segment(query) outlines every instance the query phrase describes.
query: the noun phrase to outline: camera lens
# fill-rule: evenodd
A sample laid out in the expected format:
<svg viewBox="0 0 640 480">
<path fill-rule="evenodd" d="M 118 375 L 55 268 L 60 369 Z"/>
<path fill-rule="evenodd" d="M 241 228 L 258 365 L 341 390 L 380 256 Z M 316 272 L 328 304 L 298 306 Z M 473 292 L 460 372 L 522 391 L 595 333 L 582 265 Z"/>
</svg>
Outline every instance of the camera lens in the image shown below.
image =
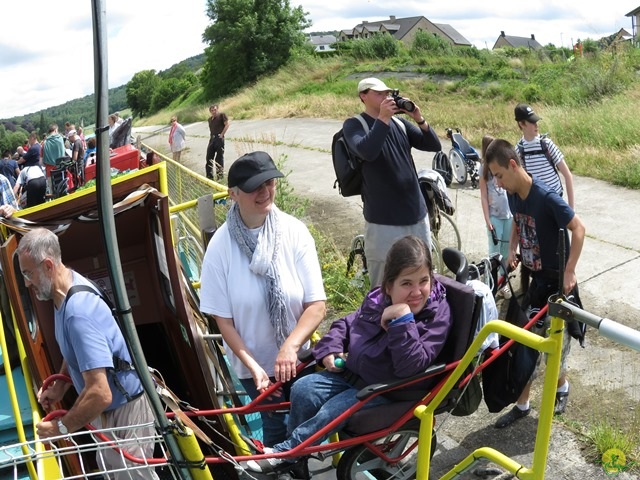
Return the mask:
<svg viewBox="0 0 640 480">
<path fill-rule="evenodd" d="M 408 112 L 413 112 L 415 109 L 415 105 L 413 102 L 402 97 L 398 97 L 396 100 L 396 105 L 400 108 Z"/>
</svg>

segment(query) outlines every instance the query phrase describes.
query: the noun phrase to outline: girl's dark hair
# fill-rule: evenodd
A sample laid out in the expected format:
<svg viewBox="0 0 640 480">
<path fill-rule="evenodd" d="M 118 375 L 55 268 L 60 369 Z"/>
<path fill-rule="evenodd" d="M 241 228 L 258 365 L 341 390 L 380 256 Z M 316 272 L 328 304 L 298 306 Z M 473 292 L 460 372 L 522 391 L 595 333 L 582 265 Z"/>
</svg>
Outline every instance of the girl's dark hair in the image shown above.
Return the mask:
<svg viewBox="0 0 640 480">
<path fill-rule="evenodd" d="M 405 269 L 417 269 L 423 267 L 427 267 L 430 276 L 432 277 L 432 271 L 433 267 L 431 254 L 428 246 L 423 240 L 418 237 L 413 235 L 409 235 L 397 240 L 392 246 L 388 253 L 385 262 L 385 266 L 382 281 L 382 287 L 386 291 Z"/>
<path fill-rule="evenodd" d="M 482 139 L 482 148 L 481 152 L 482 164 L 482 174 L 485 181 L 489 181 L 490 176 L 490 172 L 488 166 L 486 162 L 486 152 L 489 146 L 495 139 L 492 135 L 484 135 Z"/>
</svg>

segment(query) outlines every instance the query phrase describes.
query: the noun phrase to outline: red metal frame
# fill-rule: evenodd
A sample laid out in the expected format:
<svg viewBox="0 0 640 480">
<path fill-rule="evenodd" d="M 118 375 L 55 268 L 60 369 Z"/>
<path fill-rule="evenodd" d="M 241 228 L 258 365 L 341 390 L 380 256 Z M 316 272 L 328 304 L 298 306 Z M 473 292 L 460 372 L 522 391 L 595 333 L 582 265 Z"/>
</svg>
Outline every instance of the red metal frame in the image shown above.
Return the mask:
<svg viewBox="0 0 640 480">
<path fill-rule="evenodd" d="M 413 377 L 405 382 L 397 382 L 373 392 L 338 416 L 332 422 L 296 447 L 286 452 L 222 457 L 205 456 L 205 462 L 209 464 L 225 463 L 232 459 L 237 462 L 270 458 L 294 458 L 323 452 L 327 455 L 358 445 L 363 445 L 386 462 L 393 464 L 401 460 L 417 445 L 417 441 L 398 458 L 390 458 L 373 442 L 397 431 L 413 417 L 416 406 L 428 404 L 440 390 L 447 379 L 446 373 L 455 369 L 460 361 L 456 361 L 427 370 L 423 375 Z M 326 437 L 342 423 L 363 407 L 370 399 L 382 394 L 420 382 L 437 375 L 444 376 L 430 392 L 418 401 L 399 418 L 388 427 L 365 434 L 329 443 L 312 445 L 316 442 Z M 248 404 L 238 407 L 204 410 L 184 410 L 185 415 L 193 417 L 205 417 L 229 414 L 245 414 L 289 408 L 290 402 L 265 405 L 259 404 L 282 386 L 282 382 L 276 382 Z M 459 387 L 463 387 L 472 377 L 489 365 L 515 342 L 511 339 L 487 354 L 485 360 L 460 381 Z M 535 322 L 547 312 L 549 306 L 546 306 L 522 328 L 529 330 Z M 136 463 L 149 462 L 150 459 L 142 460 L 123 452 L 122 453 L 128 460 Z M 65 414 L 65 410 L 58 410 L 49 414 L 45 419 L 49 420 Z M 46 380 L 43 386 L 54 380 L 65 376 L 53 375 Z M 98 433 L 94 434 L 109 443 L 113 443 L 109 439 Z M 308 366 L 308 362 L 298 365 L 298 372 Z M 168 412 L 166 417 L 175 418 L 173 412 Z M 87 429 L 96 430 L 88 424 Z M 167 463 L 160 458 L 158 463 Z"/>
</svg>

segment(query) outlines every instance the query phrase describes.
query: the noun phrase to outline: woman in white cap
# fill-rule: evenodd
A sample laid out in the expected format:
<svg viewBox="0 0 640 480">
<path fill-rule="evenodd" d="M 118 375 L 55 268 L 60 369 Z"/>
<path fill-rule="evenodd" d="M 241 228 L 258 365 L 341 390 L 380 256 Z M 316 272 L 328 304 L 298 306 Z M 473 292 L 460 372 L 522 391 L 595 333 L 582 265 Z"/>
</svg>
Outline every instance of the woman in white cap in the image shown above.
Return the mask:
<svg viewBox="0 0 640 480">
<path fill-rule="evenodd" d="M 226 221 L 215 233 L 208 246 L 202 265 L 200 310 L 213 316 L 222 335 L 230 362 L 247 393 L 254 398 L 276 380 L 289 381 L 296 377 L 297 352 L 308 345 L 308 340 L 324 317 L 326 297 L 314 241 L 307 228 L 301 221 L 279 210 L 274 203 L 277 179 L 283 176 L 267 153 L 258 151 L 244 155 L 235 161 L 228 171 L 229 195 L 233 202 Z M 262 415 L 264 445 L 269 446 L 286 439 L 286 415 L 265 411 Z M 279 402 L 288 396 L 288 383 L 282 396 L 270 398 L 271 402 Z"/>
</svg>

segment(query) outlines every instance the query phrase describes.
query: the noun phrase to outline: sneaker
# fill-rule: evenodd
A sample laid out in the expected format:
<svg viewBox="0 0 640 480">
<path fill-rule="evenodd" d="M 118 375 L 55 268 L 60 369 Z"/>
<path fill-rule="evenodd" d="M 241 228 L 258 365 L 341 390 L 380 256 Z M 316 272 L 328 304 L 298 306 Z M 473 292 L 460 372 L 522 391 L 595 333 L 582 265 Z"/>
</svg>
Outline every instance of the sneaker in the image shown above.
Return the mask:
<svg viewBox="0 0 640 480">
<path fill-rule="evenodd" d="M 251 460 L 247 462 L 247 469 L 257 473 L 274 473 L 277 467 L 284 463 L 284 459 L 278 458 L 267 458 L 260 460 Z M 273 449 L 265 446 L 264 450 L 264 454 L 269 454 L 274 453 Z"/>
<path fill-rule="evenodd" d="M 522 410 L 515 405 L 510 411 L 498 418 L 495 424 L 495 428 L 504 428 L 510 425 L 516 421 L 529 415 L 531 409 Z"/>
<path fill-rule="evenodd" d="M 556 398 L 554 411 L 554 415 L 559 415 L 563 414 L 566 408 L 568 400 L 569 391 L 565 392 L 556 392 Z"/>
</svg>

